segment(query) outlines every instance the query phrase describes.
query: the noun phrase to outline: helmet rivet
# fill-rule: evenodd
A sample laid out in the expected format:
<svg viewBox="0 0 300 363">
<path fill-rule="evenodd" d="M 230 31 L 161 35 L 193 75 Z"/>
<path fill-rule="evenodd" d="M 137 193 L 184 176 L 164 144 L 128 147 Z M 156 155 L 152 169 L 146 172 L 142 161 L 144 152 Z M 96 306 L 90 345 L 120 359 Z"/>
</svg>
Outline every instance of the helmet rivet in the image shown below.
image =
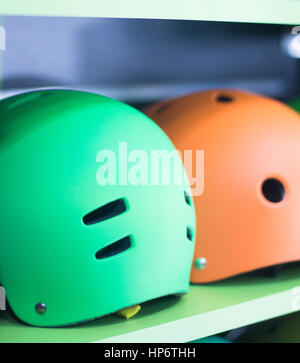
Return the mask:
<svg viewBox="0 0 300 363">
<path fill-rule="evenodd" d="M 206 258 L 202 257 L 201 258 L 197 258 L 195 261 L 195 266 L 197 269 L 202 270 L 206 268 L 207 262 Z"/>
<path fill-rule="evenodd" d="M 35 308 L 37 313 L 41 315 L 45 314 L 47 309 L 46 304 L 42 303 L 38 303 Z"/>
</svg>

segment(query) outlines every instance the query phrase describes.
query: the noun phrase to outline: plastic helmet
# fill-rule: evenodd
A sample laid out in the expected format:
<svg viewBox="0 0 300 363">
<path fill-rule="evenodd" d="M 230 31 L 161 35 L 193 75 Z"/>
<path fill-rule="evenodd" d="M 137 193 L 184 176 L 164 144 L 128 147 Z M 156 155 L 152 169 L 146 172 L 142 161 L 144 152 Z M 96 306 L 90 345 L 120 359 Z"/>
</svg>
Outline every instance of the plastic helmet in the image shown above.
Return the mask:
<svg viewBox="0 0 300 363">
<path fill-rule="evenodd" d="M 158 185 L 140 184 L 138 180 L 127 184 L 121 171 L 125 164 L 120 160 L 126 156 L 120 150 L 120 142 L 127 145 L 129 161 L 137 163 L 128 165 L 128 173 L 136 174 L 130 166 L 137 168 L 138 159 L 134 160 L 136 150 L 143 151 L 148 157 L 153 149 L 173 151 L 174 147 L 165 134 L 156 124 L 138 111 L 120 102 L 94 94 L 72 91 L 50 90 L 30 93 L 9 98 L 0 102 L 1 123 L 0 128 L 1 205 L 0 284 L 5 288 L 8 301 L 12 310 L 19 319 L 31 325 L 49 327 L 70 325 L 100 317 L 140 303 L 167 295 L 187 293 L 194 248 L 192 232 L 195 228 L 194 208 L 192 202 L 187 203 L 185 198 L 186 184 Z M 140 176 L 137 170 L 136 179 Z"/>
<path fill-rule="evenodd" d="M 299 113 L 300 113 L 300 98 L 298 98 L 294 99 L 294 100 L 290 102 L 290 106 L 294 109 Z"/>
<path fill-rule="evenodd" d="M 194 198 L 197 223 L 196 247 L 190 282 L 197 283 L 205 283 L 219 280 L 243 273 L 293 261 L 300 260 L 300 165 L 299 161 L 300 149 L 300 116 L 287 106 L 275 100 L 249 93 L 230 90 L 214 90 L 190 95 L 157 104 L 147 109 L 145 113 L 163 128 L 179 150 L 204 150 L 204 192 Z"/>
</svg>

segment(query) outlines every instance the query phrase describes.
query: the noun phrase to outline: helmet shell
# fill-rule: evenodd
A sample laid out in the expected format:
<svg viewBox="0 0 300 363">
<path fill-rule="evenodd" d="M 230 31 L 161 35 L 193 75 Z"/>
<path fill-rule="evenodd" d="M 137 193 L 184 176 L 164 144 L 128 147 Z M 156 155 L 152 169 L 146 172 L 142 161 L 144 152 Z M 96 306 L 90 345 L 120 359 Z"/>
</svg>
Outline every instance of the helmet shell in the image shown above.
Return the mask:
<svg viewBox="0 0 300 363">
<path fill-rule="evenodd" d="M 294 99 L 294 100 L 290 102 L 290 106 L 299 113 L 300 113 L 300 98 L 298 98 Z"/>
<path fill-rule="evenodd" d="M 147 109 L 145 113 L 162 127 L 179 150 L 204 150 L 205 156 L 204 191 L 201 195 L 194 198 L 196 210 L 197 226 L 196 247 L 191 276 L 192 283 L 205 283 L 219 280 L 269 266 L 300 260 L 300 225 L 299 221 L 300 209 L 300 120 L 299 115 L 285 105 L 272 99 L 241 91 L 227 90 L 213 90 L 189 95 L 157 104 Z M 205 269 L 200 263 L 204 258 L 206 262 Z M 275 202 L 271 200 L 276 194 L 279 199 Z"/>
<path fill-rule="evenodd" d="M 174 147 L 163 131 L 148 118 L 138 111 L 120 102 L 98 95 L 74 91 L 52 90 L 29 93 L 0 101 L 1 122 L 0 127 L 1 207 L 0 284 L 4 286 L 10 306 L 19 319 L 31 325 L 50 327 L 74 324 L 109 314 L 124 308 L 166 295 L 188 292 L 189 277 L 195 243 L 187 239 L 187 226 L 195 229 L 194 208 L 185 202 L 184 193 L 188 184 L 163 186 L 139 185 L 98 185 L 96 175 L 100 165 L 96 158 L 100 150 L 111 150 L 118 161 L 119 142 L 127 142 L 128 151 L 142 149 L 148 156 L 153 149 L 174 151 Z M 100 207 L 121 199 L 126 207 L 126 211 L 98 223 L 84 224 L 83 217 Z M 126 237 L 130 238 L 130 249 L 106 258 L 96 259 L 97 252 Z M 117 181 L 120 168 L 116 168 Z"/>
</svg>

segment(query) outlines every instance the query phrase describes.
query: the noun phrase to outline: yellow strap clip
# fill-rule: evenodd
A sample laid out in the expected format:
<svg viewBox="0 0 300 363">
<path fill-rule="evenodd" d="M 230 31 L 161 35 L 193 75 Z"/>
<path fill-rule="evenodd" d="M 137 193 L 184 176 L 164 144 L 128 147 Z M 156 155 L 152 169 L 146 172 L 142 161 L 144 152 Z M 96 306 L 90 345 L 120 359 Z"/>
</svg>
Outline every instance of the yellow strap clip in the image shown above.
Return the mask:
<svg viewBox="0 0 300 363">
<path fill-rule="evenodd" d="M 134 316 L 141 310 L 141 306 L 140 305 L 136 305 L 131 307 L 123 309 L 117 312 L 116 314 L 125 319 L 129 319 Z"/>
</svg>

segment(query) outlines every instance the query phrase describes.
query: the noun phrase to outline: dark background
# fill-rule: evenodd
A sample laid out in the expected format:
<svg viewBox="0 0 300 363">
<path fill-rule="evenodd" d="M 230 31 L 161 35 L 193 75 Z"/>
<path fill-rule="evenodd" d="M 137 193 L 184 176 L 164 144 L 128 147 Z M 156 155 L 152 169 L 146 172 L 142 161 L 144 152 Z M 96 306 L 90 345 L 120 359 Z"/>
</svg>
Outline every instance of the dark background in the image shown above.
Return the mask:
<svg viewBox="0 0 300 363">
<path fill-rule="evenodd" d="M 288 56 L 281 45 L 283 35 L 291 33 L 291 27 L 276 25 L 269 25 L 189 21 L 116 19 L 57 18 L 37 17 L 4 17 L 7 39 L 7 49 L 4 53 L 4 89 L 10 90 L 39 87 L 58 86 L 88 89 L 132 103 L 146 103 L 196 90 L 218 87 L 234 87 L 253 91 L 284 99 L 300 94 L 299 69 L 299 61 Z"/>
</svg>

